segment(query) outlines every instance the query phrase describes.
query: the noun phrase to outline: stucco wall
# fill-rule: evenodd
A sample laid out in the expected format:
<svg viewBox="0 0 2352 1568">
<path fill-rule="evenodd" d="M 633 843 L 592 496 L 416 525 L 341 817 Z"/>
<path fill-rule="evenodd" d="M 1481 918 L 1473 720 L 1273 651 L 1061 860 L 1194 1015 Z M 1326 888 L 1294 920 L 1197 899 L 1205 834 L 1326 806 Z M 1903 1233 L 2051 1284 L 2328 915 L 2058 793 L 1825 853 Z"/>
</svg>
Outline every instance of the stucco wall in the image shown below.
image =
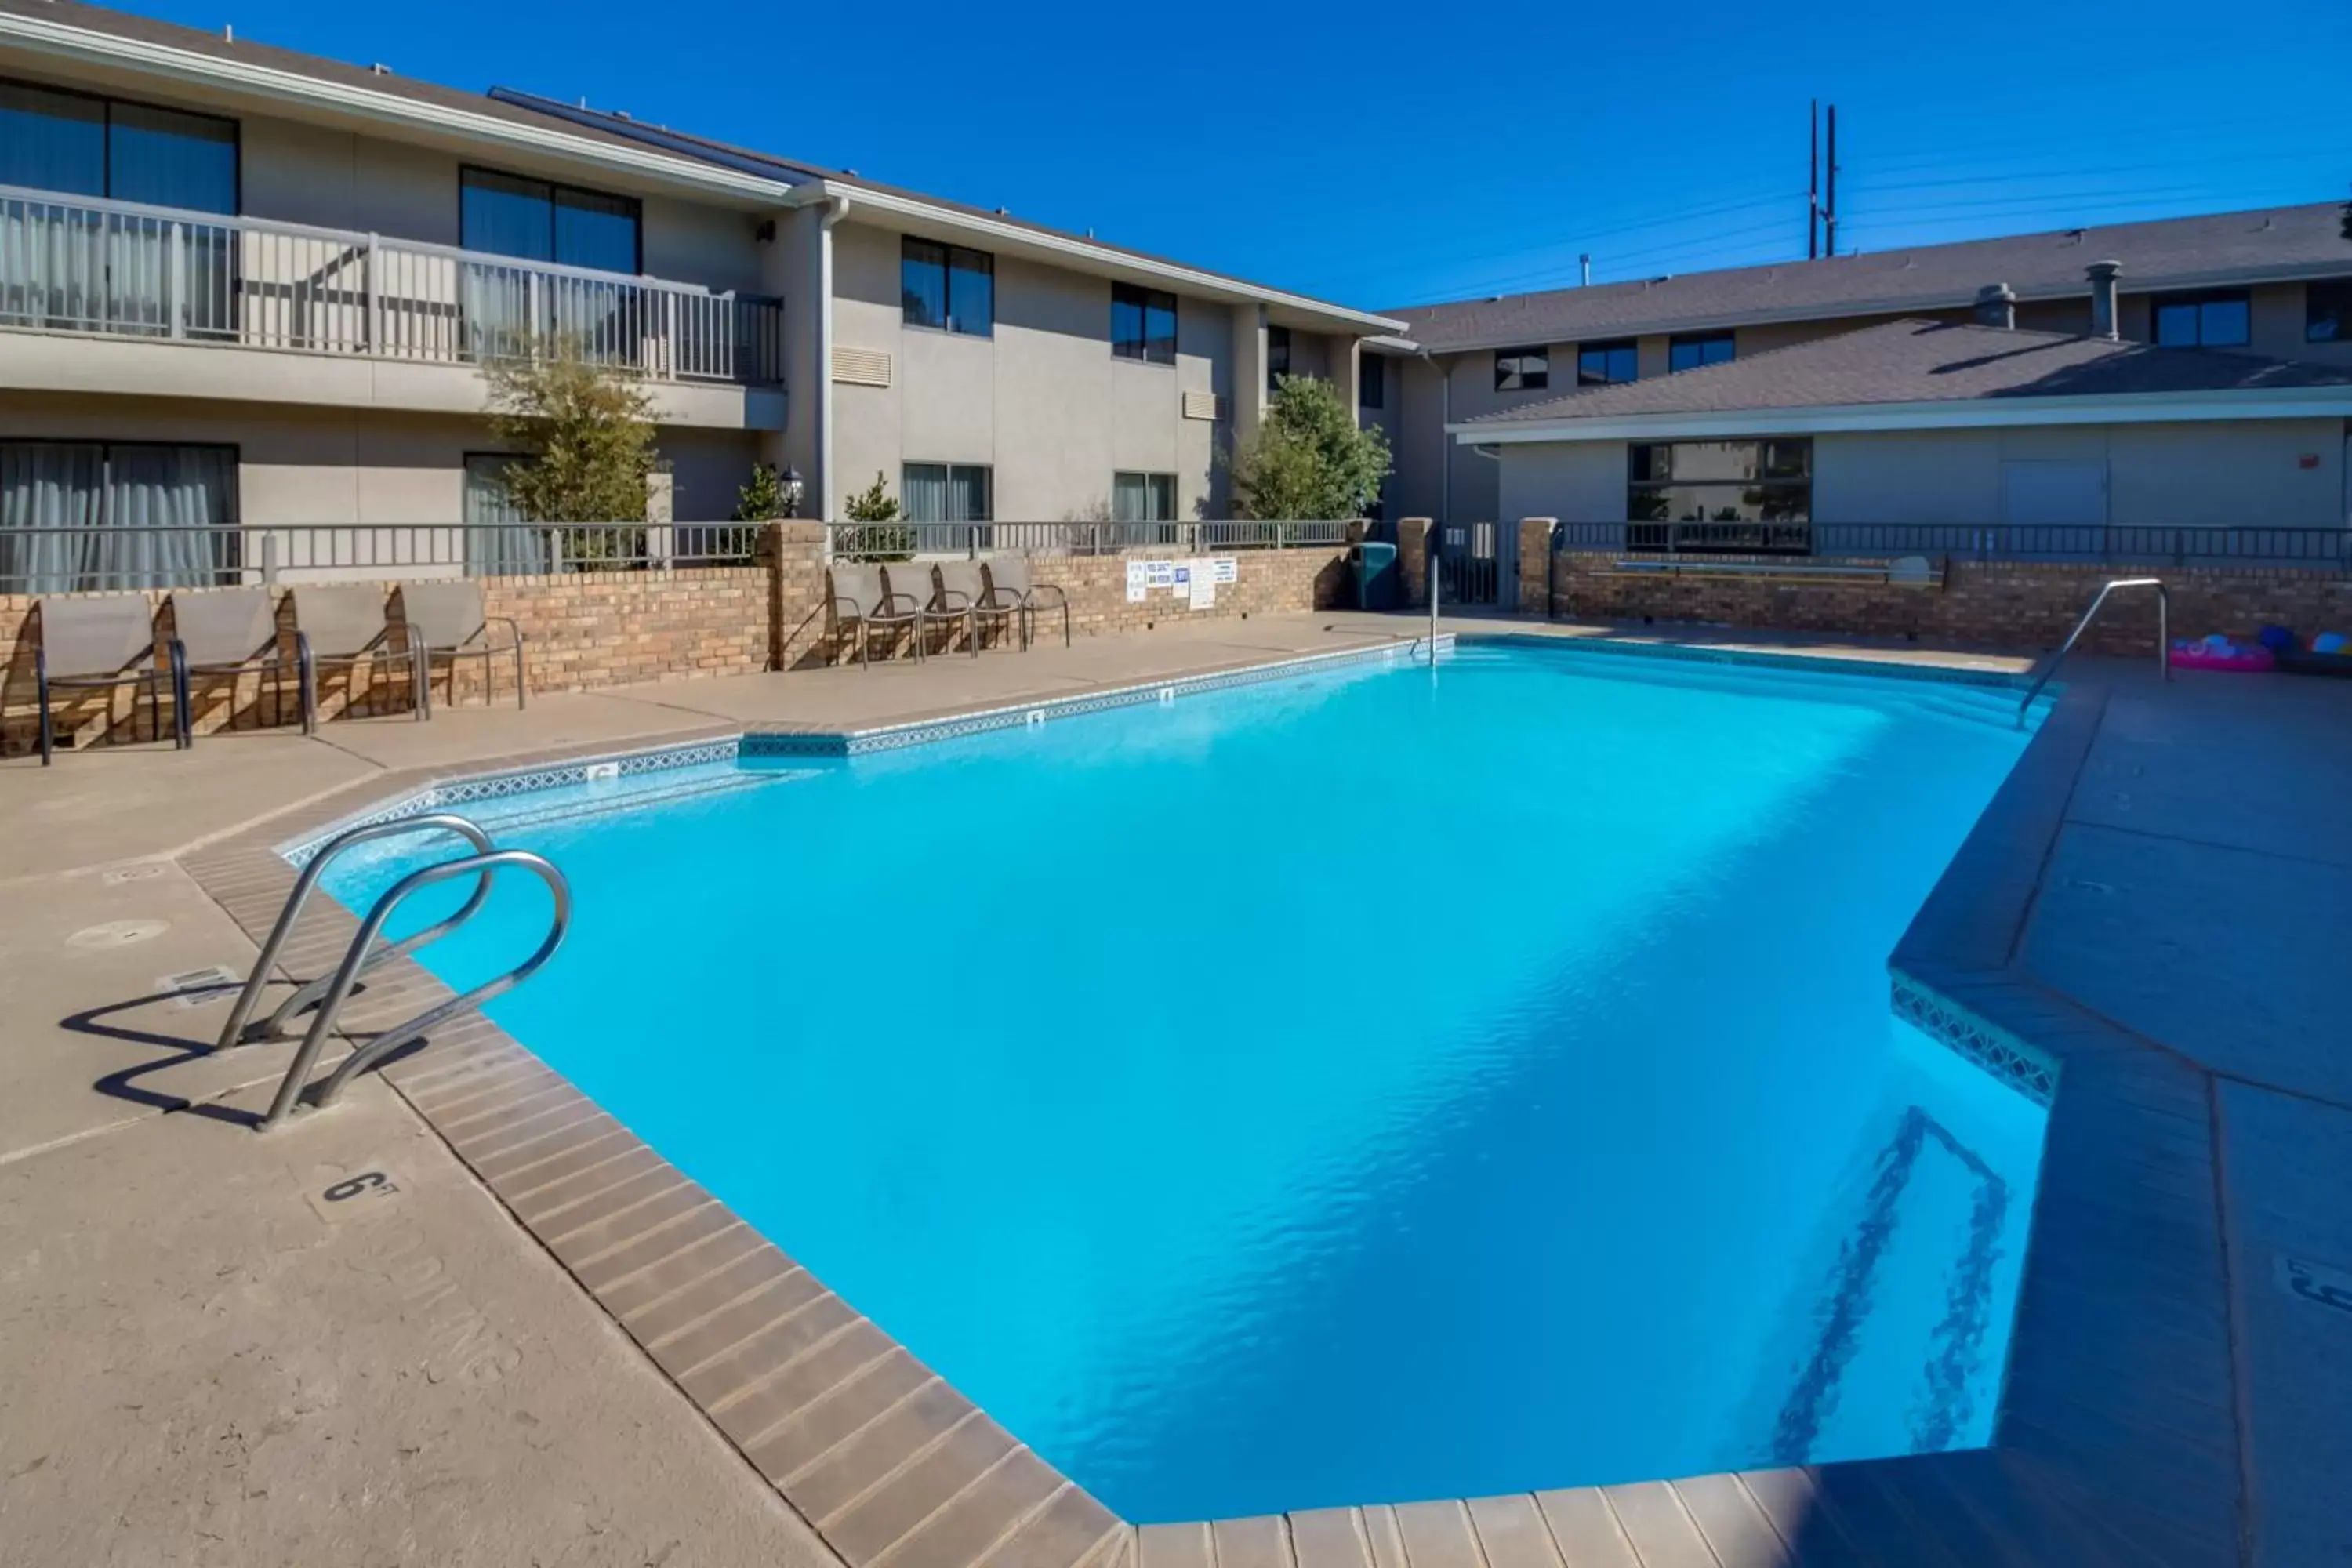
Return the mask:
<svg viewBox="0 0 2352 1568">
<path fill-rule="evenodd" d="M 1842 434 L 1815 436 L 1812 516 L 1822 522 L 1991 523 L 2018 521 L 2007 515 L 2006 465 L 2040 461 L 2104 464 L 2107 479 L 2107 521 L 2116 525 L 2330 527 L 2344 524 L 2347 511 L 2343 426 L 2339 420 L 2304 420 Z M 1508 444 L 1499 449 L 1506 517 L 1551 516 L 1570 521 L 1622 521 L 1625 515 L 1624 442 Z"/>
<path fill-rule="evenodd" d="M 238 449 L 238 513 L 245 524 L 456 522 L 461 518 L 465 455 L 500 449 L 486 421 L 457 416 L 407 415 L 161 399 L 58 396 L 0 392 L 0 438 L 225 444 Z M 730 516 L 755 455 L 758 437 L 751 432 L 673 429 L 661 432 L 658 449 L 673 467 L 675 521 L 718 521 Z"/>
<path fill-rule="evenodd" d="M 898 289 L 901 236 L 853 221 L 835 230 L 835 342 L 839 348 L 876 351 L 891 356 L 891 384 L 886 387 L 834 383 L 835 499 L 869 485 L 878 471 L 897 495 L 906 462 L 984 463 L 993 468 L 994 515 L 1001 520 L 1056 520 L 1108 508 L 1115 471 L 1176 473 L 1181 516 L 1221 510 L 1223 489 L 1214 454 L 1230 431 L 1234 314 L 1221 303 L 1179 299 L 1177 363 L 1171 367 L 1118 359 L 1109 352 L 1110 281 L 1008 256 L 996 257 L 994 334 L 985 339 L 905 326 Z M 1184 419 L 1183 392 L 1223 395 L 1227 420 Z"/>
</svg>

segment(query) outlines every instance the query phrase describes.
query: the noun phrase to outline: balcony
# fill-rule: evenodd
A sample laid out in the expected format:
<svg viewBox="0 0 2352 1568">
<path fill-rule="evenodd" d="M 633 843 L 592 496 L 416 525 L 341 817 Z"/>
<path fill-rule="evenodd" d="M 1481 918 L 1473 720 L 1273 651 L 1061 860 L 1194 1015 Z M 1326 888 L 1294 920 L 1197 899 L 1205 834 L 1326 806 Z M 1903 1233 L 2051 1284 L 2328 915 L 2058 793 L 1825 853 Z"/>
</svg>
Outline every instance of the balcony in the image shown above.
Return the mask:
<svg viewBox="0 0 2352 1568">
<path fill-rule="evenodd" d="M 657 279 L 604 273 L 367 235 L 0 187 L 0 329 L 100 337 L 120 344 L 194 344 L 371 366 L 440 366 L 467 372 L 464 390 L 397 377 L 388 396 L 379 377 L 333 389 L 331 379 L 247 367 L 226 376 L 246 385 L 187 385 L 185 374 L 161 386 L 142 378 L 135 354 L 115 374 L 134 384 L 90 386 L 87 350 L 77 374 L 8 376 L 5 384 L 73 389 L 178 392 L 422 407 L 480 406 L 477 366 L 538 341 L 563 342 L 593 363 L 632 371 L 653 384 L 659 407 L 710 410 L 690 389 L 776 389 L 784 381 L 781 302 Z M 682 416 L 682 422 L 766 425 L 738 390 L 735 418 Z"/>
</svg>

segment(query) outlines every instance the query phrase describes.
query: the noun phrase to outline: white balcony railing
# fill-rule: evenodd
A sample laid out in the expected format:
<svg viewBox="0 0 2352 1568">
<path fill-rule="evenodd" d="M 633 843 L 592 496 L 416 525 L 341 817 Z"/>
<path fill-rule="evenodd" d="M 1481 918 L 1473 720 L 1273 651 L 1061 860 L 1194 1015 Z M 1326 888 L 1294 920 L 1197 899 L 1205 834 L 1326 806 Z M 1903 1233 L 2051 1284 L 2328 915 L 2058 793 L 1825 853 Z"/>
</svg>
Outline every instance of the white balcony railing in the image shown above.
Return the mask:
<svg viewBox="0 0 2352 1568">
<path fill-rule="evenodd" d="M 0 327 L 163 339 L 426 363 L 473 363 L 511 353 L 537 338 L 565 342 L 593 362 L 628 368 L 656 379 L 773 385 L 782 382 L 782 308 L 776 300 L 361 234 L 0 187 Z"/>
</svg>

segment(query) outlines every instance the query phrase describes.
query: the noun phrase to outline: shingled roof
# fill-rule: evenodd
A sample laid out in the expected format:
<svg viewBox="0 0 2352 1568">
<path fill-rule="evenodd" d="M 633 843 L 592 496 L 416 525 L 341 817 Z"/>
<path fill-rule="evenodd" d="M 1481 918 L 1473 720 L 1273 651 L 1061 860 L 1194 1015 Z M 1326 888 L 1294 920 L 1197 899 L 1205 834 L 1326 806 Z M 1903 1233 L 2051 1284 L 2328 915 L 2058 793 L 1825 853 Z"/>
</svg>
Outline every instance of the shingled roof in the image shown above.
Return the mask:
<svg viewBox="0 0 2352 1568">
<path fill-rule="evenodd" d="M 2344 388 L 2352 407 L 2352 371 L 2236 353 L 2176 348 L 2050 332 L 1903 320 L 1648 380 L 1591 388 L 1465 422 L 1469 427 L 1559 423 L 1570 420 L 1981 400 Z"/>
<path fill-rule="evenodd" d="M 2131 290 L 2352 273 L 2352 241 L 2344 237 L 2344 204 L 2331 202 L 1931 246 L 1402 309 L 1382 312 L 1408 321 L 1412 342 L 1436 353 L 1584 341 L 1780 320 L 1929 311 L 1968 307 L 1985 286 L 2006 282 L 2022 300 L 2088 297 L 2084 268 L 2093 260 L 2116 259 L 2123 264 L 2123 287 Z"/>
</svg>

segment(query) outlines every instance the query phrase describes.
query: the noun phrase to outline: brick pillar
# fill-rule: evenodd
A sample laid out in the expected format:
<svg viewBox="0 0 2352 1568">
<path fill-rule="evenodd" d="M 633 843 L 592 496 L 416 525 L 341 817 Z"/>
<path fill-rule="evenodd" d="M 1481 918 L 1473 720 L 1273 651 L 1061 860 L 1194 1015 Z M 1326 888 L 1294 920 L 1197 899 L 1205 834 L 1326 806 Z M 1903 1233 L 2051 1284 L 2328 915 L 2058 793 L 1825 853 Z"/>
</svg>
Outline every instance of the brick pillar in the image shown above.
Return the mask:
<svg viewBox="0 0 2352 1568">
<path fill-rule="evenodd" d="M 1518 609 L 1520 613 L 1550 616 L 1549 589 L 1550 555 L 1559 520 L 1551 518 L 1524 518 L 1518 521 L 1517 546 Z"/>
<path fill-rule="evenodd" d="M 1428 518 L 1407 518 L 1400 521 L 1397 527 L 1398 564 L 1402 575 L 1405 603 L 1409 605 L 1426 605 L 1428 601 L 1427 556 L 1433 523 Z"/>
<path fill-rule="evenodd" d="M 770 668 L 787 669 L 822 661 L 831 647 L 831 605 L 825 595 L 824 527 L 819 521 L 779 521 L 766 525 L 762 553 L 770 574 Z"/>
</svg>

